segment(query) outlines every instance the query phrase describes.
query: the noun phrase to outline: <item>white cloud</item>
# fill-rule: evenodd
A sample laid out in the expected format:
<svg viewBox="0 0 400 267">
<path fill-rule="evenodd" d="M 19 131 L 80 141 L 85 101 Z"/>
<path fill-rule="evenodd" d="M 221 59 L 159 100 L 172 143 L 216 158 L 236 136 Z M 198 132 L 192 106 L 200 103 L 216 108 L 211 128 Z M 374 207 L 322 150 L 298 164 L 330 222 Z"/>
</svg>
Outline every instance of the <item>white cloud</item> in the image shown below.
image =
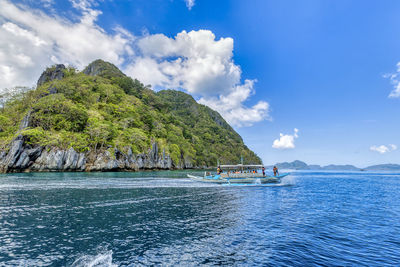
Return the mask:
<svg viewBox="0 0 400 267">
<path fill-rule="evenodd" d="M 233 38 L 217 38 L 210 30 L 182 31 L 172 38 L 159 34 L 135 36 L 121 27 L 116 27 L 112 33 L 107 32 L 95 23 L 102 12 L 93 8 L 96 0 L 70 0 L 73 7 L 80 13 L 74 21 L 55 15 L 50 15 L 28 7 L 14 4 L 8 0 L 0 0 L 0 91 L 15 86 L 33 86 L 44 68 L 55 63 L 64 63 L 82 68 L 93 60 L 100 58 L 113 63 L 120 67 L 129 75 L 157 88 L 181 89 L 195 96 L 200 103 L 207 105 L 216 110 L 230 123 L 236 126 L 247 126 L 269 118 L 269 104 L 262 100 L 250 106 L 244 105 L 255 92 L 254 87 L 256 80 L 247 79 L 242 82 L 241 67 L 233 62 Z M 194 1 L 187 1 L 188 9 L 194 5 Z"/>
<path fill-rule="evenodd" d="M 292 135 L 285 135 L 281 133 L 280 134 L 280 138 L 275 140 L 274 141 L 272 147 L 278 149 L 291 149 L 295 148 L 295 146 L 294 142 L 297 137 L 298 139 L 298 130 L 296 127 L 294 130 L 294 134 Z"/>
<path fill-rule="evenodd" d="M 396 98 L 400 97 L 400 81 L 399 77 L 400 73 L 400 62 L 398 63 L 397 64 L 397 69 L 395 73 L 392 73 L 384 75 L 385 78 L 389 78 L 394 88 L 390 93 L 389 96 L 391 98 Z"/>
<path fill-rule="evenodd" d="M 189 32 L 183 31 L 177 34 L 173 39 L 161 34 L 149 35 L 139 39 L 137 43 L 140 54 L 126 70 L 129 75 L 137 78 L 147 84 L 162 88 L 180 88 L 196 96 L 200 97 L 199 102 L 217 110 L 230 123 L 236 126 L 248 126 L 252 124 L 269 118 L 269 104 L 263 100 L 248 108 L 243 104 L 255 93 L 254 88 L 255 80 L 246 80 L 241 84 L 241 68 L 233 62 L 233 38 L 221 38 L 217 41 L 214 34 L 208 30 L 198 30 Z"/>
<path fill-rule="evenodd" d="M 185 0 L 187 8 L 190 10 L 191 10 L 191 9 L 195 4 L 195 0 Z"/>
<path fill-rule="evenodd" d="M 264 120 L 269 118 L 268 111 L 269 113 L 269 104 L 264 101 L 260 101 L 256 104 L 251 107 L 244 107 L 243 102 L 251 96 L 254 92 L 253 85 L 256 80 L 245 80 L 245 83 L 241 85 L 236 85 L 228 94 L 224 95 L 220 95 L 217 97 L 204 97 L 200 98 L 199 103 L 206 105 L 210 107 L 215 110 L 217 110 L 223 115 L 226 120 L 234 125 L 241 127 L 242 126 L 249 126 L 256 122 Z"/>
<path fill-rule="evenodd" d="M 116 28 L 114 34 L 108 34 L 94 23 L 100 12 L 89 8 L 87 1 L 74 1 L 76 8 L 80 8 L 82 14 L 79 21 L 75 23 L 56 16 L 51 16 L 37 10 L 33 10 L 26 6 L 18 6 L 6 0 L 0 0 L 0 78 L 0 92 L 6 88 L 22 85 L 32 86 L 44 68 L 55 63 L 67 63 L 81 68 L 95 59 L 100 58 L 118 64 L 122 63 L 125 55 L 129 54 L 129 45 L 134 37 Z"/>
<path fill-rule="evenodd" d="M 142 66 L 150 66 L 157 72 L 163 75 L 163 83 L 159 83 L 158 78 L 154 80 L 151 74 L 148 78 L 137 76 L 146 83 L 169 88 L 185 88 L 189 93 L 196 94 L 210 94 L 227 93 L 236 85 L 240 83 L 241 69 L 232 61 L 233 39 L 229 38 L 222 38 L 219 40 L 215 40 L 215 36 L 209 29 L 189 32 L 183 31 L 177 34 L 175 38 L 169 38 L 162 34 L 149 35 L 140 39 L 137 43 L 141 56 L 137 57 L 134 64 L 128 68 L 128 73 L 134 76 L 138 73 L 142 73 Z"/>
<path fill-rule="evenodd" d="M 384 154 L 390 152 L 391 152 L 397 149 L 397 146 L 393 144 L 391 144 L 387 146 L 386 145 L 382 145 L 378 146 L 374 145 L 370 147 L 370 150 L 376 152 L 381 153 L 379 154 Z"/>
</svg>

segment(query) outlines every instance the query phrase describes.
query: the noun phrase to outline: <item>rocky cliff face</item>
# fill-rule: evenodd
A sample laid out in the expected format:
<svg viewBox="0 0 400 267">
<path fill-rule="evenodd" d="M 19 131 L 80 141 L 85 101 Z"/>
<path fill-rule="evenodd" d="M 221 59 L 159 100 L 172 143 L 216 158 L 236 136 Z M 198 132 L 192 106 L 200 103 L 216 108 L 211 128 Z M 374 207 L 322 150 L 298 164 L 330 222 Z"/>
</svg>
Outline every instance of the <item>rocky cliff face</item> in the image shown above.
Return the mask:
<svg viewBox="0 0 400 267">
<path fill-rule="evenodd" d="M 117 68 L 117 67 L 110 63 L 106 62 L 102 60 L 95 60 L 95 61 L 88 65 L 83 71 L 86 75 L 93 76 L 106 76 L 120 77 L 125 75 Z"/>
<path fill-rule="evenodd" d="M 155 169 L 174 169 L 193 168 L 192 163 L 188 160 L 183 159 L 181 165 L 175 166 L 169 155 L 166 155 L 164 150 L 160 155 L 157 143 L 153 143 L 151 149 L 146 153 L 134 155 L 130 149 L 126 154 L 116 149 L 103 151 L 95 153 L 91 152 L 79 153 L 72 148 L 68 150 L 63 150 L 56 148 L 35 146 L 31 146 L 25 143 L 23 137 L 19 135 L 11 144 L 8 152 L 0 151 L 0 172 L 19 172 L 42 171 L 133 171 Z"/>
<path fill-rule="evenodd" d="M 45 83 L 49 81 L 56 80 L 54 79 L 60 80 L 65 76 L 64 71 L 66 69 L 65 65 L 61 64 L 57 64 L 59 65 L 56 65 L 52 68 L 48 69 L 42 73 L 37 83 L 37 85 L 38 87 Z"/>
</svg>

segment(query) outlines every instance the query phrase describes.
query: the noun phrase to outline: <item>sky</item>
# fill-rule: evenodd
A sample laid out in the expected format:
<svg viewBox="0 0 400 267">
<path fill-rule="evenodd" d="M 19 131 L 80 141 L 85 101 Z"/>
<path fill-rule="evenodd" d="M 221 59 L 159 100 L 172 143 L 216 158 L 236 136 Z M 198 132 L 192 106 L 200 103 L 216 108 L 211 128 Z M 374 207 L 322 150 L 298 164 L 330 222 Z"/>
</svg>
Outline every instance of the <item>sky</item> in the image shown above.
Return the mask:
<svg viewBox="0 0 400 267">
<path fill-rule="evenodd" d="M 105 0 L 16 0 L 0 0 L 0 92 L 4 93 L 16 86 L 33 86 L 44 68 L 56 63 L 62 63 L 82 69 L 93 60 L 100 58 L 115 64 L 128 75 L 152 86 L 153 90 L 176 89 L 190 93 L 197 101 L 218 111 L 243 138 L 244 142 L 259 155 L 265 164 L 299 159 L 310 164 L 353 164 L 359 167 L 384 163 L 400 163 L 400 36 L 400 1 L 338 0 L 255 0 L 251 1 L 233 0 L 135 0 L 127 1 Z"/>
</svg>

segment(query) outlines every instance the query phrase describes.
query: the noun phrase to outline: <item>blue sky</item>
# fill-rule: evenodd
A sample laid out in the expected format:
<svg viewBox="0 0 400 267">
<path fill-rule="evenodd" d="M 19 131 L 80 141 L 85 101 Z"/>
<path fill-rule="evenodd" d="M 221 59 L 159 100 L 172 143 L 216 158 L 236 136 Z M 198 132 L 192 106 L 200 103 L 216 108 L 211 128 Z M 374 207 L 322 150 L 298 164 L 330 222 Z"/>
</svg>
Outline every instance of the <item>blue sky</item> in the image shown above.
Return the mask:
<svg viewBox="0 0 400 267">
<path fill-rule="evenodd" d="M 242 136 L 246 144 L 258 154 L 266 164 L 298 159 L 315 164 L 354 164 L 360 167 L 380 163 L 400 163 L 399 141 L 400 125 L 400 99 L 397 94 L 397 64 L 400 60 L 400 37 L 400 1 L 350 1 L 338 0 L 266 1 L 219 1 L 195 0 L 190 10 L 185 0 L 85 1 L 54 1 L 50 0 L 13 2 L 0 0 L 0 5 L 7 7 L 0 11 L 1 37 L 7 37 L 8 43 L 0 42 L 0 70 L 8 83 L 0 84 L 0 88 L 9 88 L 10 84 L 29 85 L 39 76 L 42 67 L 60 61 L 81 67 L 96 58 L 103 58 L 117 64 L 128 74 L 152 82 L 154 89 L 177 87 L 192 94 L 197 100 L 218 110 Z M 21 38 L 28 38 L 38 45 L 30 55 Z M 1 52 L 20 55 L 14 60 L 1 56 Z M 28 62 L 30 56 L 36 67 L 26 68 L 21 62 Z M 52 23 L 61 25 L 45 32 L 42 28 Z M 157 50 L 163 45 L 167 48 L 159 55 Z M 22 21 L 20 11 L 29 19 Z M 206 71 L 220 65 L 211 73 Z M 82 49 L 72 48 L 74 43 Z M 213 34 L 215 39 L 209 38 Z"/>
</svg>

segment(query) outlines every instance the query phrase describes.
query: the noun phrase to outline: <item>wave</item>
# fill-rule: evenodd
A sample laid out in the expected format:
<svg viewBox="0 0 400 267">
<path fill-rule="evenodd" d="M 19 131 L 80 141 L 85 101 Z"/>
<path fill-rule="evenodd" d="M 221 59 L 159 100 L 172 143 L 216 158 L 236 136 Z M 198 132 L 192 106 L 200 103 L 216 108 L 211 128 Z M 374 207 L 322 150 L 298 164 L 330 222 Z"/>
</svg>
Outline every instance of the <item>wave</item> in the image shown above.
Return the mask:
<svg viewBox="0 0 400 267">
<path fill-rule="evenodd" d="M 281 181 L 279 184 L 282 185 L 286 185 L 284 186 L 291 185 L 295 185 L 296 183 L 296 178 L 292 175 L 287 175 L 289 176 L 285 176 Z"/>
<path fill-rule="evenodd" d="M 72 267 L 116 267 L 119 265 L 112 263 L 113 258 L 112 257 L 112 253 L 111 249 L 106 251 L 102 252 L 95 255 L 85 255 L 81 256 L 71 264 Z"/>
</svg>

